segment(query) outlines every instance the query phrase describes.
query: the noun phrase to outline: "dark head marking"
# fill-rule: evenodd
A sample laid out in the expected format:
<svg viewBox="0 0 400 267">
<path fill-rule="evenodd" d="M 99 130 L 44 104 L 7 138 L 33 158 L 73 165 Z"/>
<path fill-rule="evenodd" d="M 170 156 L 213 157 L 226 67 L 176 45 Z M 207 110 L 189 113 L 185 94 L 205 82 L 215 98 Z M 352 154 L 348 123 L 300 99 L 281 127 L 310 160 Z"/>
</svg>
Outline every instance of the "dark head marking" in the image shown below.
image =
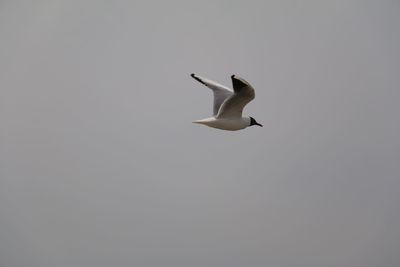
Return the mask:
<svg viewBox="0 0 400 267">
<path fill-rule="evenodd" d="M 250 126 L 256 125 L 262 127 L 264 126 L 260 124 L 254 119 L 255 118 L 250 117 Z"/>
</svg>

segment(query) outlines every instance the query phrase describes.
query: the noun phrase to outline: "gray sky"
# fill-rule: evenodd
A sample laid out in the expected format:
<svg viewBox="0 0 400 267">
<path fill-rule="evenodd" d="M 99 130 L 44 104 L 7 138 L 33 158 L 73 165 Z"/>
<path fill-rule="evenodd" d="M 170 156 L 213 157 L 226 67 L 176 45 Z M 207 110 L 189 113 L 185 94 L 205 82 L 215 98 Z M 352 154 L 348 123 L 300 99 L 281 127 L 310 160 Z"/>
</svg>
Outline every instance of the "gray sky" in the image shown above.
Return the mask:
<svg viewBox="0 0 400 267">
<path fill-rule="evenodd" d="M 224 266 L 325 267 L 347 266 L 358 267 L 400 266 L 400 104 L 400 30 L 400 1 L 159 1 L 28 1 L 2 0 L 0 6 L 0 262 L 5 267 L 155 266 L 176 267 Z M 230 74 L 236 74 L 248 80 L 256 89 L 256 99 L 246 107 L 245 113 L 256 118 L 264 127 L 253 127 L 237 132 L 226 132 L 190 123 L 212 114 L 212 94 L 188 75 L 193 72 L 230 86 Z"/>
</svg>

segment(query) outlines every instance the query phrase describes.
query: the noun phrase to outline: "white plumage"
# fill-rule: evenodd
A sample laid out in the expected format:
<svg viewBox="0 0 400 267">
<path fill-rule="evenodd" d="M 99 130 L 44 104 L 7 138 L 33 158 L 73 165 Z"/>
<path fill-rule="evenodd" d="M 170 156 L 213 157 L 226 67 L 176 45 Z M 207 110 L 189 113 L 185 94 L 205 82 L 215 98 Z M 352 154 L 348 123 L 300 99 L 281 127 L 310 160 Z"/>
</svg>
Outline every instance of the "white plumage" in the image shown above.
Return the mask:
<svg viewBox="0 0 400 267">
<path fill-rule="evenodd" d="M 194 121 L 194 123 L 203 124 L 210 127 L 226 130 L 231 130 L 231 131 L 243 129 L 249 126 L 256 125 L 263 127 L 252 117 L 243 117 L 242 112 L 244 108 L 249 102 L 255 98 L 255 92 L 252 86 L 245 80 L 235 75 L 231 76 L 233 86 L 233 90 L 214 81 L 199 76 L 191 73 L 192 77 L 212 90 L 214 95 L 213 116 L 209 118 Z"/>
</svg>

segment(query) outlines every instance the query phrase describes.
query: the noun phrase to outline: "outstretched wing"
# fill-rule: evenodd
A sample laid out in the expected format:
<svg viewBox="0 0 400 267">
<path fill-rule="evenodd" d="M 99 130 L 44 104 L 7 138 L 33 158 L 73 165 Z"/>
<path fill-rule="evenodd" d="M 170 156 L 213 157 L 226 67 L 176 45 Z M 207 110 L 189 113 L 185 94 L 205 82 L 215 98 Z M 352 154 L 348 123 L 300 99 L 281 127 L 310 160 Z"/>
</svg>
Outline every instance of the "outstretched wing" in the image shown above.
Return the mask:
<svg viewBox="0 0 400 267">
<path fill-rule="evenodd" d="M 238 76 L 232 75 L 231 77 L 233 85 L 234 94 L 227 98 L 221 106 L 219 111 L 216 117 L 219 118 L 237 118 L 242 116 L 243 109 L 249 102 L 255 98 L 255 92 L 252 86 L 246 81 Z"/>
<path fill-rule="evenodd" d="M 203 84 L 209 88 L 213 91 L 214 98 L 213 109 L 213 116 L 217 115 L 220 108 L 220 107 L 225 100 L 232 95 L 233 95 L 233 93 L 230 88 L 229 88 L 218 83 L 191 73 L 191 77 Z"/>
</svg>

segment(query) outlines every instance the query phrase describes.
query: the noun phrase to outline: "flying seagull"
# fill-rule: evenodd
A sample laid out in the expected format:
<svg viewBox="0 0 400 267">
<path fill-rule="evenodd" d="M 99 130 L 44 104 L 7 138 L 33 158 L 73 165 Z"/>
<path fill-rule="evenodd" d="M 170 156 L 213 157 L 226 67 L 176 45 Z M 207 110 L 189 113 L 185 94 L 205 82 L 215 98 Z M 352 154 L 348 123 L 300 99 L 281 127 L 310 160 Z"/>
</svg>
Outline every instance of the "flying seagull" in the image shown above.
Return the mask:
<svg viewBox="0 0 400 267">
<path fill-rule="evenodd" d="M 224 130 L 236 131 L 250 126 L 257 125 L 263 127 L 253 117 L 242 116 L 242 112 L 245 105 L 255 98 L 255 93 L 253 87 L 245 80 L 235 75 L 231 76 L 233 87 L 233 91 L 229 88 L 218 83 L 191 73 L 191 77 L 198 81 L 212 90 L 214 95 L 213 116 L 205 119 L 193 121 L 193 123 L 203 124 L 207 126 Z"/>
</svg>

